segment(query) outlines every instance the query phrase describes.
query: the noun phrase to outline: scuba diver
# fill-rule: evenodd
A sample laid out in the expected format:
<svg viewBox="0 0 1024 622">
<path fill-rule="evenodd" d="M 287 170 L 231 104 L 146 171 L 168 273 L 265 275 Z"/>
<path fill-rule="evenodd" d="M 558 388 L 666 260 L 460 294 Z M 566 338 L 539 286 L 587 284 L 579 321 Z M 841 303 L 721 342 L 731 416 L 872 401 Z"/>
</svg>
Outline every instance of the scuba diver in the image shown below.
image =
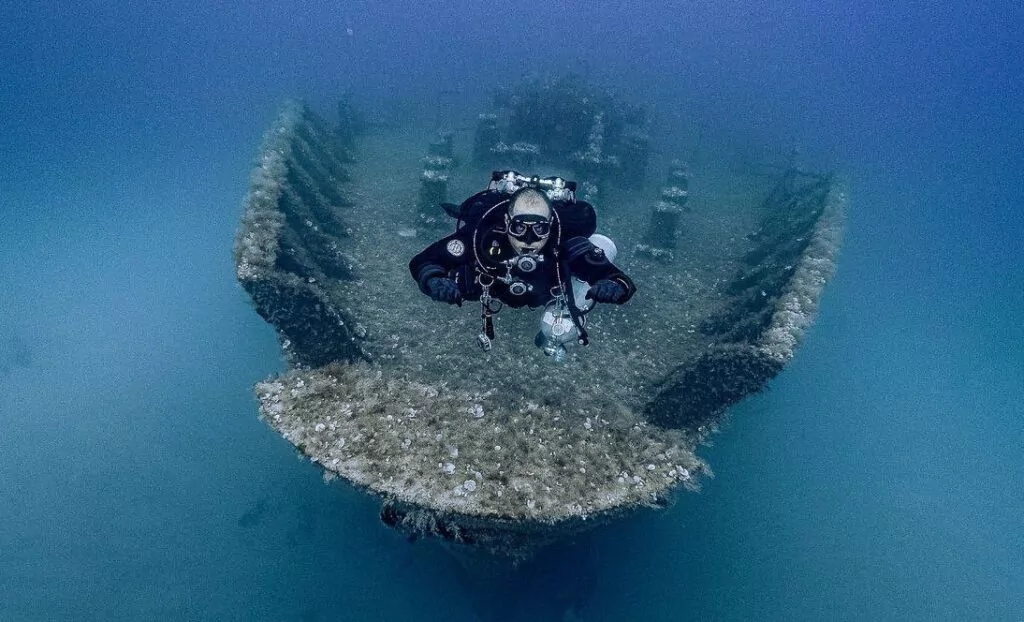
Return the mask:
<svg viewBox="0 0 1024 622">
<path fill-rule="evenodd" d="M 456 232 L 428 246 L 410 261 L 409 268 L 421 291 L 436 301 L 460 305 L 465 300 L 480 300 L 483 326 L 477 340 L 483 350 L 489 350 L 495 336 L 493 318 L 503 307 L 545 307 L 535 344 L 557 360 L 564 360 L 567 344 L 587 345 L 586 316 L 596 302 L 623 304 L 637 291 L 631 279 L 612 263 L 617 249 L 609 238 L 596 233 L 596 213 L 590 204 L 575 197 L 576 183 L 557 177 L 528 177 L 513 171 L 495 171 L 487 189 L 468 198 L 459 206 L 448 204 L 441 206 L 457 220 Z"/>
</svg>

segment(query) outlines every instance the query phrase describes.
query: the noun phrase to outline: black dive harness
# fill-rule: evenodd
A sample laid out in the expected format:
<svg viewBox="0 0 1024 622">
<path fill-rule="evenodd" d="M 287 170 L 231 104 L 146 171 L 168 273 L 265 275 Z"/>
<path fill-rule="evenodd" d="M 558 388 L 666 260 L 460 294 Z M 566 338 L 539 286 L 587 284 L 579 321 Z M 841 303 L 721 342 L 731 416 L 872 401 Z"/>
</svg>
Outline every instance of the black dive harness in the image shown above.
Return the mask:
<svg viewBox="0 0 1024 622">
<path fill-rule="evenodd" d="M 477 341 L 483 351 L 489 351 L 495 338 L 494 317 L 504 308 L 504 303 L 490 295 L 490 290 L 496 280 L 504 282 L 512 293 L 527 293 L 526 285 L 521 281 L 515 281 L 511 275 L 512 264 L 521 266 L 528 261 L 533 265 L 525 272 L 531 272 L 544 257 L 536 258 L 529 255 L 521 255 L 499 265 L 505 269 L 505 275 L 496 274 L 496 269 L 485 264 L 480 256 L 481 229 L 487 229 L 481 226 L 495 210 L 507 206 L 510 199 L 505 199 L 488 208 L 477 221 L 472 238 L 472 247 L 474 262 L 474 282 L 482 290 L 480 295 L 482 328 L 477 337 Z M 552 208 L 551 217 L 555 224 L 553 228 L 555 235 L 552 251 L 555 263 L 556 283 L 550 290 L 556 308 L 564 306 L 578 332 L 577 342 L 581 345 L 587 345 L 589 341 L 585 327 L 586 321 L 585 312 L 577 307 L 571 287 L 571 274 L 568 261 L 561 257 L 561 240 L 562 230 L 557 211 Z M 515 289 L 517 285 L 523 286 L 522 292 Z M 494 233 L 508 233 L 495 228 Z"/>
</svg>

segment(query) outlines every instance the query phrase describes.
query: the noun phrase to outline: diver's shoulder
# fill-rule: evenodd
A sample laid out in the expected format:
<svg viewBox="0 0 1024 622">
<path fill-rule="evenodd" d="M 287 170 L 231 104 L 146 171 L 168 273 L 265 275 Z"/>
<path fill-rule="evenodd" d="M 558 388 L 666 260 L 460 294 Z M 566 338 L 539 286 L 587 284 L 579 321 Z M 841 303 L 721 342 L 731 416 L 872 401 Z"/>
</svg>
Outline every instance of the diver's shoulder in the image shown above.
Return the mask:
<svg viewBox="0 0 1024 622">
<path fill-rule="evenodd" d="M 480 217 L 489 209 L 501 202 L 508 195 L 492 190 L 483 190 L 465 199 L 460 206 L 459 213 L 461 218 L 465 220 L 472 220 Z"/>
<path fill-rule="evenodd" d="M 573 237 L 588 237 L 597 231 L 597 217 L 595 208 L 588 202 L 580 200 L 574 201 L 560 201 L 551 203 L 557 215 L 563 229 L 563 237 L 567 239 Z"/>
</svg>

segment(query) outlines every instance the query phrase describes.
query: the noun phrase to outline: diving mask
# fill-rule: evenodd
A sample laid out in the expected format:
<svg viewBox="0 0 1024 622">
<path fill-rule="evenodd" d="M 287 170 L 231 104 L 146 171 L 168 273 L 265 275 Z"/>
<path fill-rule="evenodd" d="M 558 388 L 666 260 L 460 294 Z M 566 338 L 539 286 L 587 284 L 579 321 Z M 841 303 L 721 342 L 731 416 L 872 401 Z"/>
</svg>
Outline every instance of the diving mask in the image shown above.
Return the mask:
<svg viewBox="0 0 1024 622">
<path fill-rule="evenodd" d="M 531 214 L 524 214 L 522 215 L 517 215 L 508 219 L 507 228 L 508 235 L 516 239 L 524 242 L 528 244 L 541 240 L 547 239 L 550 235 L 551 227 L 550 221 L 542 216 Z"/>
</svg>

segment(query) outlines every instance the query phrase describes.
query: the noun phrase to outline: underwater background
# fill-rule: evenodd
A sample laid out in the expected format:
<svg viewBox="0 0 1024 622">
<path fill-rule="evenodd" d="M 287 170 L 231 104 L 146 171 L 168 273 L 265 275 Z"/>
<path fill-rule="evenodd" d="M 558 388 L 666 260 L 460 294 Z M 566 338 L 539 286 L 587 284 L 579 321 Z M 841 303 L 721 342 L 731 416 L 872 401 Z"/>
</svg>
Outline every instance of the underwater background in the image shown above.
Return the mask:
<svg viewBox="0 0 1024 622">
<path fill-rule="evenodd" d="M 0 16 L 0 620 L 472 620 L 498 600 L 506 620 L 1018 620 L 1024 618 L 1024 68 L 1021 54 L 1024 8 L 1018 3 L 737 2 L 692 3 L 254 2 L 4 1 Z M 466 117 L 483 108 L 493 85 L 513 83 L 530 71 L 579 73 L 649 103 L 666 132 L 683 137 L 692 157 L 735 157 L 798 145 L 807 163 L 842 172 L 850 181 L 851 209 L 839 270 L 808 339 L 768 393 L 743 401 L 704 455 L 718 476 L 664 512 L 644 512 L 546 552 L 529 575 L 484 593 L 451 556 L 432 543 L 409 544 L 378 521 L 378 502 L 343 485 L 324 486 L 318 471 L 257 418 L 252 384 L 283 366 L 272 329 L 256 315 L 234 277 L 231 248 L 254 155 L 283 98 L 301 96 L 328 113 L 343 91 L 383 120 Z"/>
</svg>

